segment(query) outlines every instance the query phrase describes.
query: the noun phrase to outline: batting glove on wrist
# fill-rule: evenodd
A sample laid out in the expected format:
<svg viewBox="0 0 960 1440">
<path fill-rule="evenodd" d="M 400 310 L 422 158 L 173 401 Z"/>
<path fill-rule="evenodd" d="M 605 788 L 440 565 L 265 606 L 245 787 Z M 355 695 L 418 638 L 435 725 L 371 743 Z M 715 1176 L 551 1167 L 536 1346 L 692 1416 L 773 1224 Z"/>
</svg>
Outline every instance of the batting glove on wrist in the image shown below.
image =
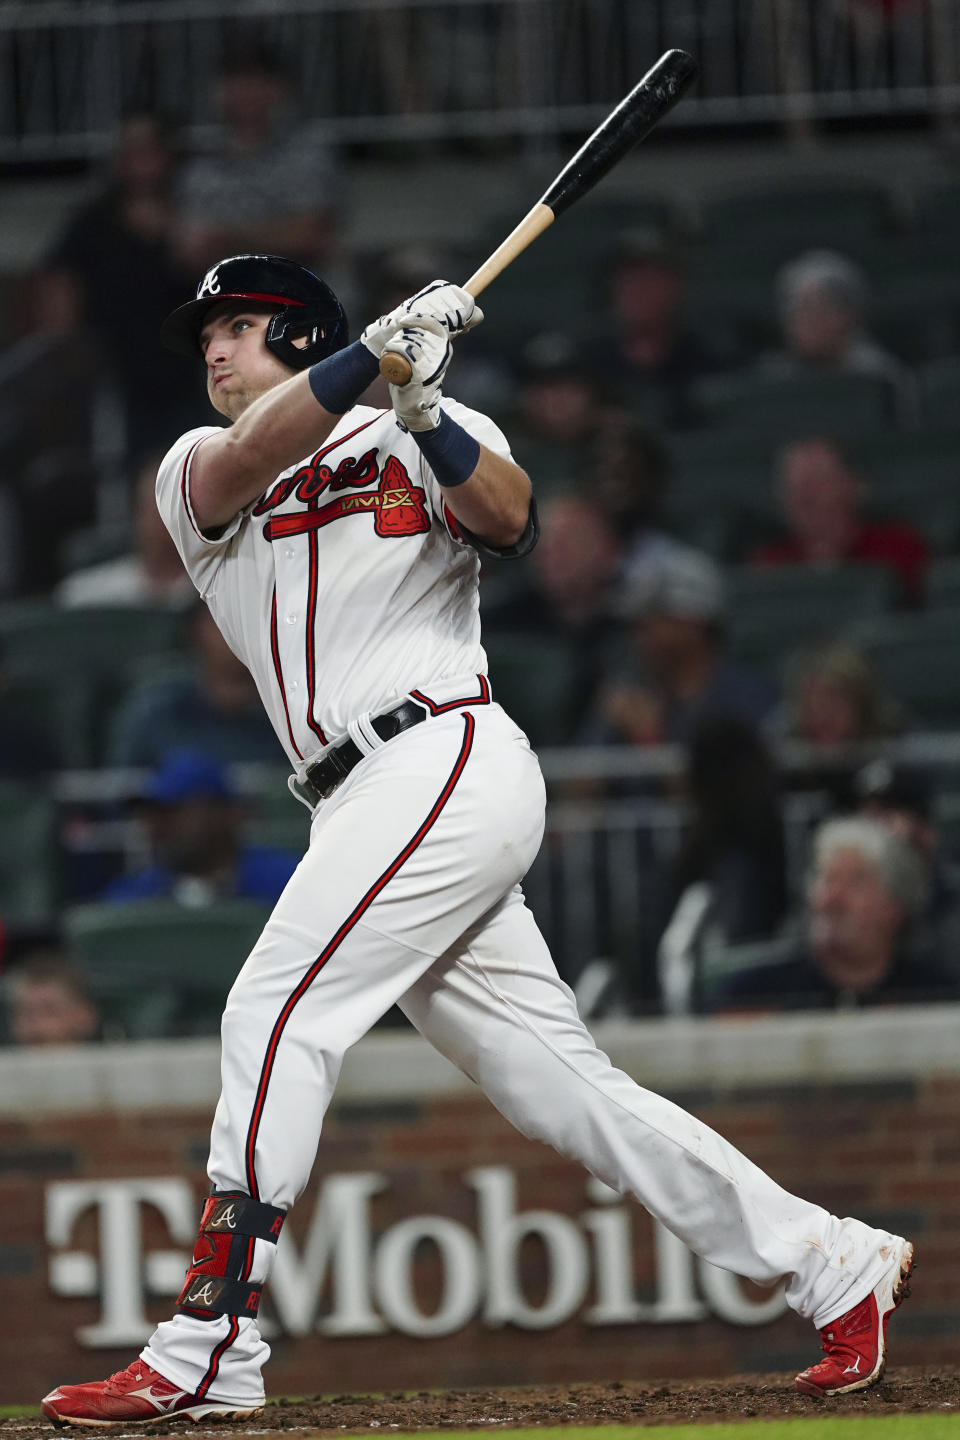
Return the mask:
<svg viewBox="0 0 960 1440">
<path fill-rule="evenodd" d="M 403 303 L 399 309 L 418 321 L 432 319 L 440 323 L 450 336 L 465 333 L 483 321 L 483 313 L 472 296 L 460 286 L 437 279 Z"/>
<path fill-rule="evenodd" d="M 435 429 L 441 419 L 439 403 L 444 375 L 452 355 L 452 348 L 445 328 L 434 320 L 424 319 L 415 326 L 406 326 L 384 345 L 385 352 L 402 355 L 410 365 L 412 374 L 409 382 L 401 387 L 390 385 L 389 392 L 394 410 L 401 422 L 411 431 L 425 431 Z"/>
<path fill-rule="evenodd" d="M 403 327 L 428 321 L 441 326 L 447 335 L 461 334 L 481 323 L 484 315 L 472 297 L 460 287 L 444 281 L 435 281 L 389 313 L 380 317 L 365 328 L 360 337 L 361 342 L 379 361 L 387 344 Z"/>
</svg>

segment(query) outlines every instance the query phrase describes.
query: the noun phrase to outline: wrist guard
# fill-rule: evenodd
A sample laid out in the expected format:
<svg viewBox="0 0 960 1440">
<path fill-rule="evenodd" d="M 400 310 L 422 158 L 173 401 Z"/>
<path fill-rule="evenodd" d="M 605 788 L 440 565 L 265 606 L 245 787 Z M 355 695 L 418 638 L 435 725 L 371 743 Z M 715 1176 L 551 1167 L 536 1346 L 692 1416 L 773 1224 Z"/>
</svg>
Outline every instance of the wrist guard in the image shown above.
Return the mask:
<svg viewBox="0 0 960 1440">
<path fill-rule="evenodd" d="M 311 389 L 319 404 L 330 413 L 340 415 L 350 410 L 379 373 L 378 360 L 359 340 L 351 345 L 334 353 L 310 368 L 308 373 Z"/>
</svg>

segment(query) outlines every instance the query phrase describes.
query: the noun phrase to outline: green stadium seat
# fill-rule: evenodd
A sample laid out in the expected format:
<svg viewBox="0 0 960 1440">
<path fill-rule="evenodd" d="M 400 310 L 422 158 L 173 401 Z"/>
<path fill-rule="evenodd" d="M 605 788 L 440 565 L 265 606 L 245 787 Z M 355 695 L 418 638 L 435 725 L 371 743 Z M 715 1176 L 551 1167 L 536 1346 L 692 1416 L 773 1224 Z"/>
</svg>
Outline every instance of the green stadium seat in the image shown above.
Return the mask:
<svg viewBox="0 0 960 1440">
<path fill-rule="evenodd" d="M 489 633 L 483 638 L 494 697 L 525 732 L 534 746 L 560 745 L 567 742 L 579 700 L 579 667 L 574 649 L 567 644 L 532 634 L 503 634 Z"/>
<path fill-rule="evenodd" d="M 960 531 L 960 429 L 921 429 L 896 431 L 869 430 L 850 443 L 851 454 L 863 477 L 866 486 L 865 503 L 867 513 L 873 517 L 906 521 L 921 531 L 935 553 L 949 553 L 957 547 Z"/>
<path fill-rule="evenodd" d="M 928 728 L 945 730 L 960 727 L 960 668 L 957 664 L 957 651 L 960 640 L 960 609 L 939 609 L 907 613 L 854 621 L 849 628 L 850 637 L 869 658 L 886 690 L 903 705 L 914 720 Z"/>
<path fill-rule="evenodd" d="M 64 932 L 73 957 L 103 1015 L 106 1033 L 122 1038 L 135 1039 L 173 1035 L 217 1033 L 226 996 L 268 918 L 269 911 L 261 905 L 241 900 L 224 900 L 201 907 L 187 907 L 172 901 L 143 901 L 124 905 L 84 904 L 66 909 L 63 919 Z"/>
<path fill-rule="evenodd" d="M 929 187 L 919 195 L 916 206 L 915 227 L 919 233 L 932 239 L 943 236 L 953 245 L 960 242 L 960 183 L 948 183 Z"/>
<path fill-rule="evenodd" d="M 777 523 L 777 503 L 772 479 L 775 445 L 752 429 L 732 429 L 726 430 L 692 431 L 672 434 L 667 441 L 673 469 L 665 499 L 664 518 L 669 527 L 692 544 L 724 559 L 741 559 L 766 538 Z"/>
<path fill-rule="evenodd" d="M 753 187 L 748 191 L 716 196 L 701 205 L 702 232 L 707 243 L 719 247 L 725 245 L 781 263 L 811 248 L 830 248 L 857 258 L 872 251 L 878 240 L 891 231 L 891 203 L 885 190 L 874 186 L 832 185 L 797 183 Z"/>
<path fill-rule="evenodd" d="M 114 607 L 65 609 L 46 601 L 11 601 L 0 605 L 0 636 L 7 659 L 13 661 L 23 658 L 39 663 L 114 673 L 116 669 L 151 653 L 167 651 L 176 647 L 183 621 L 182 616 L 170 610 L 152 607 Z"/>
<path fill-rule="evenodd" d="M 739 568 L 728 575 L 728 633 L 731 649 L 738 657 L 774 670 L 795 650 L 846 630 L 852 621 L 889 613 L 896 602 L 896 581 L 889 570 L 875 566 L 846 565 L 837 567 L 787 566 L 772 568 Z"/>
<path fill-rule="evenodd" d="M 693 401 L 706 426 L 752 428 L 758 433 L 781 438 L 813 430 L 825 430 L 834 434 L 857 433 L 870 426 L 889 425 L 893 421 L 891 387 L 882 378 L 856 374 L 814 375 L 783 377 L 756 370 L 746 370 L 703 378 L 694 386 Z"/>
<path fill-rule="evenodd" d="M 308 809 L 291 795 L 287 783 L 289 768 L 276 769 L 256 766 L 256 775 L 242 781 L 240 789 L 247 818 L 245 837 L 253 844 L 279 847 L 304 853 L 309 843 L 311 817 Z"/>
<path fill-rule="evenodd" d="M 921 367 L 918 372 L 918 381 L 922 419 L 927 425 L 954 428 L 960 423 L 960 357 L 953 355 L 933 361 Z"/>
<path fill-rule="evenodd" d="M 731 945 L 705 947 L 701 959 L 700 990 L 702 998 L 702 1008 L 708 1011 L 713 1008 L 718 990 L 735 977 L 776 964 L 785 964 L 791 959 L 796 943 L 794 937 L 786 936 L 762 941 L 747 942 Z"/>
<path fill-rule="evenodd" d="M 57 808 L 53 797 L 37 784 L 5 781 L 0 783 L 0 916 L 8 926 L 35 926 L 50 922 L 57 911 L 59 874 L 57 835 Z"/>
<path fill-rule="evenodd" d="M 926 585 L 927 606 L 931 609 L 945 609 L 960 613 L 960 557 L 950 556 L 936 559 L 928 566 Z"/>
<path fill-rule="evenodd" d="M 65 609 L 46 601 L 11 601 L 0 604 L 0 647 L 14 700 L 24 708 L 36 707 L 36 713 L 45 719 L 66 765 L 80 768 L 100 763 L 103 755 L 103 735 L 109 710 L 129 684 L 130 670 L 176 652 L 184 617 L 168 609 L 149 607 L 114 607 Z"/>
</svg>

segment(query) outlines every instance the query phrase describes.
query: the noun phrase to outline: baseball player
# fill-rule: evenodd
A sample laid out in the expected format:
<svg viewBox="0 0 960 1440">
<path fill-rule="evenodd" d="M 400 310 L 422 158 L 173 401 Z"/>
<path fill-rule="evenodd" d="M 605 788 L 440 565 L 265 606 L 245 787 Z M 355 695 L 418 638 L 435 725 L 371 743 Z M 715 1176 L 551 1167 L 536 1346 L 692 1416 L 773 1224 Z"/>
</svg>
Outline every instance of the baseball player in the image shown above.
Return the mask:
<svg viewBox="0 0 960 1440">
<path fill-rule="evenodd" d="M 453 337 L 481 322 L 482 314 L 465 290 L 437 280 L 348 343 L 344 311 L 325 283 L 298 264 L 274 256 L 244 254 L 217 263 L 162 329 L 166 343 L 205 363 L 208 396 L 228 426 L 205 425 L 178 438 L 159 467 L 157 501 L 187 569 L 230 645 L 251 671 L 293 769 L 291 785 L 313 812 L 309 846 L 229 994 L 222 1025 L 222 1092 L 213 1125 L 208 1171 L 211 1187 L 176 1314 L 157 1328 L 138 1360 L 106 1381 L 58 1387 L 42 1401 L 45 1416 L 64 1423 L 125 1426 L 166 1416 L 249 1418 L 265 1403 L 261 1370 L 270 1352 L 258 1329 L 257 1311 L 286 1213 L 307 1182 L 345 1051 L 396 1002 L 422 1035 L 477 1083 L 517 1129 L 576 1159 L 615 1190 L 634 1197 L 701 1257 L 768 1286 L 786 1277 L 788 1302 L 820 1329 L 824 1357 L 796 1379 L 800 1390 L 819 1396 L 866 1388 L 884 1371 L 886 1321 L 907 1291 L 913 1250 L 908 1241 L 790 1196 L 717 1134 L 613 1067 L 582 1023 L 525 904 L 519 882 L 539 849 L 545 792 L 536 756 L 491 692 L 478 626 L 478 550 L 522 556 L 537 535 L 530 484 L 494 423 L 441 394 Z M 414 375 L 383 410 L 359 404 L 385 349 L 405 355 Z"/>
</svg>

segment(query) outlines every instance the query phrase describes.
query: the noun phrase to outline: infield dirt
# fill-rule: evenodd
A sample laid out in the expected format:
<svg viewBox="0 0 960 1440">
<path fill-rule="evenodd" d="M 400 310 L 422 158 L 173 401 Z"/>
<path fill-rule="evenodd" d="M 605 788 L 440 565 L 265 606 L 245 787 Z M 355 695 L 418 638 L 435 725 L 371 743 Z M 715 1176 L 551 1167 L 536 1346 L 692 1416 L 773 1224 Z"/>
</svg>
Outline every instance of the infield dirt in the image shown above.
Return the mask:
<svg viewBox="0 0 960 1440">
<path fill-rule="evenodd" d="M 339 1394 L 298 1401 L 272 1403 L 248 1426 L 239 1428 L 234 1424 L 172 1426 L 161 1420 L 146 1429 L 153 1438 L 170 1433 L 198 1437 L 211 1430 L 219 1440 L 277 1431 L 298 1431 L 320 1436 L 366 1433 L 379 1429 L 404 1432 L 624 1424 L 636 1426 L 833 1415 L 861 1416 L 935 1412 L 960 1415 L 960 1367 L 892 1368 L 874 1390 L 830 1401 L 817 1401 L 794 1391 L 791 1377 L 781 1374 L 732 1377 L 723 1380 L 616 1382 L 409 1393 L 399 1392 L 371 1396 Z M 0 1421 L 0 1440 L 38 1440 L 60 1432 L 48 1423 L 27 1417 Z M 118 1427 L 118 1433 L 129 1434 L 134 1430 Z"/>
</svg>

